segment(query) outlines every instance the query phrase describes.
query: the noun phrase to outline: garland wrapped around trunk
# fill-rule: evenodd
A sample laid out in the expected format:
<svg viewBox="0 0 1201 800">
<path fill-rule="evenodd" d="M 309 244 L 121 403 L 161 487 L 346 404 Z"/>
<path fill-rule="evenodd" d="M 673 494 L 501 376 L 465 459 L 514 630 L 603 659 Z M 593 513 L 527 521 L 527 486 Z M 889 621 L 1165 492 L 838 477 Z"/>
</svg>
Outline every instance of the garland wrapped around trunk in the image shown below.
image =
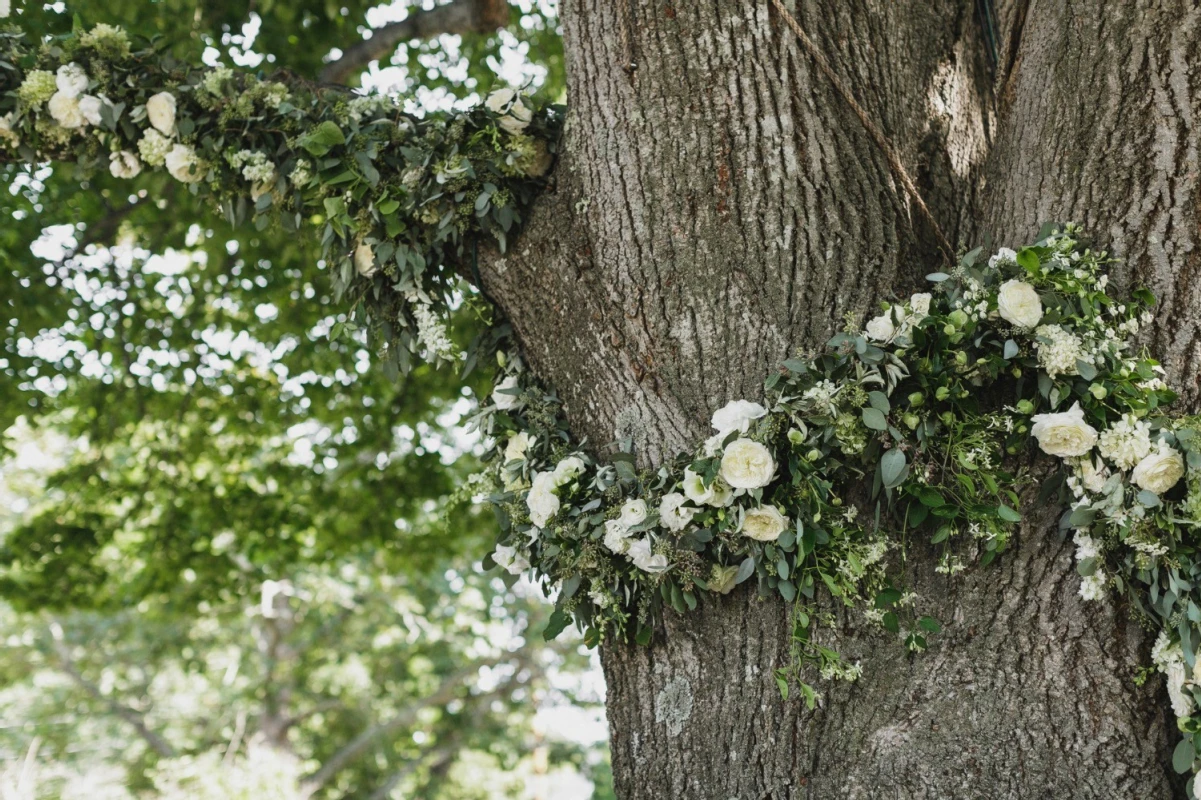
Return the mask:
<svg viewBox="0 0 1201 800">
<path fill-rule="evenodd" d="M 1172 761 L 1182 774 L 1201 764 L 1201 668 L 1201 563 L 1194 532 L 1201 519 L 1201 417 L 1168 415 L 1173 397 L 1156 362 L 1132 345 L 1155 299 L 1141 290 L 1124 303 L 1107 295 L 1106 254 L 1086 248 L 1071 225 L 1047 231 L 1031 246 L 981 259 L 979 250 L 965 254 L 951 272 L 931 274 L 932 290 L 890 307 L 861 328 L 853 320 L 818 353 L 797 353 L 766 380 L 764 401 L 735 399 L 712 417 L 715 433 L 695 450 L 654 467 L 641 466 L 628 439 L 608 446 L 604 461 L 571 435 L 556 396 L 535 385 L 503 323 L 481 338 L 475 356 L 495 354 L 500 367 L 492 399 L 474 418 L 489 439 L 489 470 L 476 485 L 495 505 L 503 524 L 492 562 L 516 576 L 531 570 L 557 605 L 547 637 L 575 620 L 593 645 L 609 634 L 649 642 L 657 617 L 669 608 L 682 613 L 748 580 L 794 604 L 794 659 L 776 675 L 783 693 L 796 685 L 812 707 L 819 694 L 804 678 L 811 666 L 826 679 L 856 680 L 861 670 L 817 643 L 815 632 L 830 621 L 815 602 L 820 591 L 853 606 L 918 652 L 940 628 L 890 565 L 903 559 L 908 536 L 923 536 L 943 550 L 938 570 L 952 576 L 976 559 L 984 567 L 1005 551 L 1030 474 L 1009 468 L 1034 440 L 1059 466 L 1040 493 L 1066 506 L 1060 528 L 1075 537 L 1082 596 L 1095 601 L 1112 591 L 1126 596 L 1136 617 L 1160 634 L 1151 656 L 1167 686 L 1183 734 Z M 318 232 L 337 296 L 351 308 L 351 322 L 381 333 L 384 366 L 404 371 L 415 354 L 436 363 L 460 359 L 443 326 L 481 239 L 492 239 L 503 250 L 546 181 L 564 116 L 561 108 L 533 108 L 521 94 L 504 89 L 471 111 L 414 118 L 388 98 L 319 87 L 297 79 L 183 65 L 110 25 L 32 45 L 15 28 L 0 29 L 0 162 L 68 161 L 124 179 L 158 168 L 215 202 L 231 221 Z"/>
</svg>

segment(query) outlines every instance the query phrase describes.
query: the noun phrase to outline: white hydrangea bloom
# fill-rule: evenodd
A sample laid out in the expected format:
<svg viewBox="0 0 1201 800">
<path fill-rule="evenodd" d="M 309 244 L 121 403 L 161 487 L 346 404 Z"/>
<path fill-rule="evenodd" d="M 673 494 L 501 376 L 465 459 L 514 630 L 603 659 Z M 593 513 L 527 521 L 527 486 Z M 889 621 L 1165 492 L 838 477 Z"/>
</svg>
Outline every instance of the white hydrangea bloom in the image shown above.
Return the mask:
<svg viewBox="0 0 1201 800">
<path fill-rule="evenodd" d="M 1131 469 L 1151 452 L 1150 424 L 1131 415 L 1127 414 L 1099 435 L 1099 449 L 1102 456 L 1109 461 L 1122 469 Z"/>
<path fill-rule="evenodd" d="M 1037 328 L 1035 332 L 1037 338 L 1035 344 L 1040 364 L 1051 378 L 1061 375 L 1074 375 L 1078 373 L 1077 360 L 1092 361 L 1084 351 L 1082 343 L 1079 337 L 1058 325 L 1045 325 Z"/>
<path fill-rule="evenodd" d="M 142 171 L 142 164 L 137 155 L 130 151 L 120 151 L 110 154 L 110 172 L 115 178 L 128 179 L 135 177 Z"/>
<path fill-rule="evenodd" d="M 150 129 L 145 132 L 138 143 L 138 149 L 143 161 L 151 166 L 160 166 L 164 164 L 167 156 L 173 146 L 172 142 L 156 130 Z"/>
<path fill-rule="evenodd" d="M 1006 262 L 1011 263 L 1016 263 L 1016 252 L 1009 248 L 1002 247 L 998 249 L 997 253 L 991 256 L 988 263 L 989 267 L 995 269 L 998 264 Z"/>
<path fill-rule="evenodd" d="M 1082 599 L 1086 601 L 1093 601 L 1102 599 L 1105 594 L 1105 586 L 1107 582 L 1107 576 L 1099 567 L 1093 575 L 1082 578 L 1079 594 Z"/>
<path fill-rule="evenodd" d="M 1186 666 L 1180 645 L 1171 641 L 1166 630 L 1161 632 L 1152 649 L 1152 661 L 1165 676 L 1170 701 L 1175 715 L 1180 719 L 1191 715 L 1195 707 L 1191 694 L 1185 692 L 1187 677 Z"/>
</svg>

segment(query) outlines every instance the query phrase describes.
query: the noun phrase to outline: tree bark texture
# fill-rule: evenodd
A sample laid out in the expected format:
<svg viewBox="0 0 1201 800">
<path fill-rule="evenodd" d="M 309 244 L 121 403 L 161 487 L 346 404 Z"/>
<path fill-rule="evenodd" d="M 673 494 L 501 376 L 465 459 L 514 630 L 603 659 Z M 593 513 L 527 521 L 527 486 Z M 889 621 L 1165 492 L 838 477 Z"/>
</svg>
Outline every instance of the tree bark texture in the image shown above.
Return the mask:
<svg viewBox="0 0 1201 800">
<path fill-rule="evenodd" d="M 760 399 L 762 380 L 782 359 L 823 342 L 850 315 L 858 321 L 879 300 L 908 296 L 941 261 L 932 232 L 905 197 L 878 148 L 766 0 L 569 0 L 562 8 L 571 106 L 555 188 L 538 202 L 527 230 L 509 253 L 486 259 L 484 286 L 511 318 L 534 372 L 560 393 L 575 431 L 599 451 L 618 436 L 632 436 L 646 464 L 693 446 L 706 434 L 711 412 L 733 398 Z M 780 699 L 771 671 L 787 659 L 788 621 L 784 603 L 739 593 L 667 620 L 649 649 L 608 641 L 603 647 L 616 786 L 622 798 L 1170 798 L 1183 794 L 1168 765 L 1175 732 L 1159 678 L 1137 689 L 1130 678 L 1147 659 L 1148 639 L 1118 603 L 1081 603 L 1069 543 L 1056 542 L 1052 511 L 1030 512 L 1010 552 L 997 564 L 952 580 L 933 572 L 934 555 L 910 552 L 910 579 L 946 631 L 925 655 L 912 656 L 852 611 L 830 635 L 847 657 L 863 660 L 864 678 L 855 686 L 825 686 L 824 703 L 813 712 Z M 1113 272 L 1118 285 L 1148 284 L 1161 299 L 1160 315 L 1145 337 L 1192 408 L 1201 398 L 1201 289 L 1198 124 L 1201 116 L 1201 10 L 1191 1 L 1000 0 L 995 69 L 974 0 L 788 0 L 797 18 L 900 154 L 944 231 L 959 245 L 1027 243 L 1044 220 L 1078 221 L 1123 261 Z"/>
</svg>

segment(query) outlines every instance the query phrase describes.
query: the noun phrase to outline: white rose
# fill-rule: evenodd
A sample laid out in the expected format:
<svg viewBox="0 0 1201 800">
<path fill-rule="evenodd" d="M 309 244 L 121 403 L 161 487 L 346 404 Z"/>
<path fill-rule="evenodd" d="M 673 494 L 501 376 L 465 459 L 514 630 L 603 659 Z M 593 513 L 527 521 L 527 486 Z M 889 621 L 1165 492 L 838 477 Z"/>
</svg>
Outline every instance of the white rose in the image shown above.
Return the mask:
<svg viewBox="0 0 1201 800">
<path fill-rule="evenodd" d="M 1083 456 L 1090 451 L 1097 442 L 1098 432 L 1084 421 L 1084 413 L 1078 401 L 1066 412 L 1035 415 L 1030 419 L 1033 423 L 1031 434 L 1038 442 L 1041 449 L 1046 453 L 1064 458 Z"/>
<path fill-rule="evenodd" d="M 51 116 L 60 127 L 67 129 L 74 129 L 82 127 L 87 123 L 80 106 L 78 98 L 58 91 L 49 99 L 47 108 Z"/>
<path fill-rule="evenodd" d="M 630 499 L 623 504 L 620 511 L 620 522 L 629 528 L 645 521 L 648 515 L 648 507 L 646 501 L 642 499 Z"/>
<path fill-rule="evenodd" d="M 7 140 L 12 147 L 17 147 L 20 143 L 20 139 L 14 128 L 15 112 L 9 112 L 8 114 L 0 115 L 0 144 Z"/>
<path fill-rule="evenodd" d="M 173 136 L 176 129 L 176 111 L 177 105 L 175 97 L 168 92 L 160 92 L 149 98 L 146 103 L 146 110 L 148 119 L 151 125 L 165 136 Z"/>
<path fill-rule="evenodd" d="M 90 125 L 99 125 L 101 122 L 101 112 L 102 102 L 101 98 L 90 95 L 84 95 L 79 98 L 79 104 L 80 112 Z"/>
<path fill-rule="evenodd" d="M 1131 474 L 1132 481 L 1141 488 L 1156 494 L 1161 494 L 1169 490 L 1178 483 L 1185 473 L 1185 463 L 1181 454 L 1174 449 L 1161 443 L 1159 449 L 1143 458 L 1134 468 Z"/>
<path fill-rule="evenodd" d="M 1090 492 L 1097 493 L 1102 491 L 1108 478 L 1108 471 L 1102 464 L 1099 468 L 1091 458 L 1085 458 L 1080 462 L 1079 473 L 1083 487 Z"/>
<path fill-rule="evenodd" d="M 1002 318 L 1016 326 L 1028 329 L 1034 329 L 1042 319 L 1043 309 L 1038 293 L 1032 285 L 1018 280 L 1010 280 L 1001 285 L 998 295 L 998 312 Z"/>
<path fill-rule="evenodd" d="M 929 315 L 932 298 L 931 293 L 914 293 L 910 300 L 910 306 L 915 317 L 917 318 L 915 322 L 919 321 Z"/>
<path fill-rule="evenodd" d="M 686 499 L 682 494 L 673 492 L 663 496 L 660 505 L 660 522 L 669 530 L 677 532 L 682 531 L 692 520 L 693 516 L 697 513 L 697 509 L 684 506 Z"/>
<path fill-rule="evenodd" d="M 513 547 L 497 544 L 493 555 L 493 559 L 495 563 L 513 575 L 519 575 L 530 567 L 529 561 Z"/>
<path fill-rule="evenodd" d="M 203 179 L 205 171 L 193 148 L 187 145 L 175 144 L 165 157 L 165 165 L 169 173 L 176 179 L 184 183 L 197 183 Z"/>
<path fill-rule="evenodd" d="M 513 135 L 521 134 L 532 119 L 532 112 L 524 104 L 520 95 L 510 88 L 504 88 L 493 91 L 487 98 L 485 104 L 488 109 L 501 116 L 499 124 L 502 129 Z"/>
<path fill-rule="evenodd" d="M 1009 248 L 1002 247 L 990 258 L 988 263 L 990 268 L 995 268 L 998 263 L 1007 262 L 1016 263 L 1016 252 Z"/>
<path fill-rule="evenodd" d="M 128 179 L 135 177 L 142 171 L 142 164 L 137 155 L 129 151 L 121 151 L 110 154 L 110 172 L 115 178 Z"/>
<path fill-rule="evenodd" d="M 745 512 L 740 530 L 743 535 L 754 540 L 765 542 L 774 541 L 789 527 L 789 520 L 775 507 L 771 505 L 750 509 Z"/>
<path fill-rule="evenodd" d="M 508 462 L 524 458 L 528 450 L 535 442 L 537 438 L 531 436 L 526 432 L 522 431 L 515 434 L 510 437 L 507 443 L 505 451 L 505 461 Z"/>
<path fill-rule="evenodd" d="M 56 74 L 56 87 L 64 96 L 74 98 L 86 91 L 89 80 L 85 71 L 77 63 L 73 62 L 59 67 Z"/>
<path fill-rule="evenodd" d="M 891 312 L 875 317 L 866 324 L 865 329 L 868 338 L 880 342 L 886 342 L 892 338 L 896 333 L 896 329 L 892 317 Z"/>
<path fill-rule="evenodd" d="M 518 388 L 518 380 L 516 376 L 510 375 L 496 385 L 491 396 L 493 403 L 501 410 L 509 410 L 516 406 L 519 399 L 517 395 L 505 393 L 508 390 L 513 390 Z"/>
<path fill-rule="evenodd" d="M 526 499 L 527 506 L 532 523 L 537 527 L 542 528 L 557 514 L 561 506 L 560 500 L 553 492 L 547 481 L 553 481 L 553 475 L 549 473 L 540 473 L 534 476 L 533 485 Z"/>
<path fill-rule="evenodd" d="M 723 437 L 736 429 L 742 433 L 746 433 L 752 421 L 762 418 L 767 414 L 767 410 L 759 404 L 743 400 L 730 401 L 726 406 L 713 413 L 711 423 L 713 428 Z"/>
<path fill-rule="evenodd" d="M 686 467 L 682 485 L 684 494 L 689 501 L 697 505 L 708 505 L 716 507 L 723 507 L 729 505 L 733 498 L 732 490 L 721 478 L 717 478 L 706 488 L 702 476 Z"/>
<path fill-rule="evenodd" d="M 558 463 L 553 472 L 553 479 L 555 487 L 557 488 L 569 483 L 585 471 L 586 466 L 581 458 L 574 456 L 569 456 Z"/>
<path fill-rule="evenodd" d="M 764 445 L 749 439 L 742 438 L 736 440 L 729 445 L 722 456 L 720 474 L 728 485 L 736 489 L 750 489 L 763 487 L 770 483 L 775 474 L 776 466 L 771 453 Z"/>
<path fill-rule="evenodd" d="M 618 519 L 605 521 L 605 532 L 603 542 L 608 549 L 618 555 L 625 554 L 630 545 L 628 527 Z"/>
<path fill-rule="evenodd" d="M 353 255 L 353 259 L 356 270 L 362 277 L 371 277 L 379 270 L 375 262 L 375 258 L 373 249 L 370 244 L 361 241 L 356 247 Z"/>
<path fill-rule="evenodd" d="M 643 538 L 630 543 L 627 551 L 627 555 L 637 568 L 647 572 L 657 572 L 665 570 L 669 564 L 665 555 L 652 553 L 649 539 Z"/>
</svg>

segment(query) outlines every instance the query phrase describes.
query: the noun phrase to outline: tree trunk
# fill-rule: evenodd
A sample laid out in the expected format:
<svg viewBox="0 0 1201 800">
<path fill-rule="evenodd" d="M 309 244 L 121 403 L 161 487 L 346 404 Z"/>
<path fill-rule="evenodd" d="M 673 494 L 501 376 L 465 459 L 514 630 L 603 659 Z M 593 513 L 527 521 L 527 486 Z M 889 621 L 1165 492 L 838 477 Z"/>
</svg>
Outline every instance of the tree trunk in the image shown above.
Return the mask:
<svg viewBox="0 0 1201 800">
<path fill-rule="evenodd" d="M 555 190 L 542 198 L 514 251 L 485 264 L 484 285 L 512 320 L 535 372 L 560 392 L 575 430 L 599 450 L 618 435 L 633 436 L 645 464 L 697 444 L 713 410 L 734 398 L 759 399 L 767 372 L 799 348 L 812 348 L 880 300 L 909 294 L 941 260 L 931 230 L 901 192 L 884 156 L 766 0 L 571 0 L 563 10 L 571 108 Z M 622 798 L 979 797 L 1169 798 L 1181 793 L 1169 766 L 1174 730 L 1160 681 L 1136 689 L 1131 676 L 1147 660 L 1147 639 L 1118 604 L 1081 604 L 1069 546 L 1053 538 L 1053 512 L 1031 513 L 1001 563 L 949 581 L 919 551 L 910 554 L 912 584 L 946 631 L 925 655 L 909 656 L 893 638 L 844 613 L 831 640 L 865 668 L 860 683 L 825 687 L 825 701 L 814 713 L 780 698 L 771 672 L 788 657 L 787 611 L 783 603 L 737 592 L 684 617 L 670 615 L 649 649 L 608 641 L 603 646 L 616 787 Z M 1148 339 L 1191 405 L 1201 399 L 1201 264 L 1196 250 L 1199 168 L 1194 120 L 1201 114 L 1201 12 L 1190 2 L 1001 2 L 993 37 L 985 36 L 975 0 L 802 0 L 795 16 L 900 154 L 942 228 L 959 244 L 1027 242 L 1045 219 L 1078 221 L 1125 261 L 1115 272 L 1119 284 L 1146 283 L 1162 300 L 1161 314 Z"/>
</svg>

